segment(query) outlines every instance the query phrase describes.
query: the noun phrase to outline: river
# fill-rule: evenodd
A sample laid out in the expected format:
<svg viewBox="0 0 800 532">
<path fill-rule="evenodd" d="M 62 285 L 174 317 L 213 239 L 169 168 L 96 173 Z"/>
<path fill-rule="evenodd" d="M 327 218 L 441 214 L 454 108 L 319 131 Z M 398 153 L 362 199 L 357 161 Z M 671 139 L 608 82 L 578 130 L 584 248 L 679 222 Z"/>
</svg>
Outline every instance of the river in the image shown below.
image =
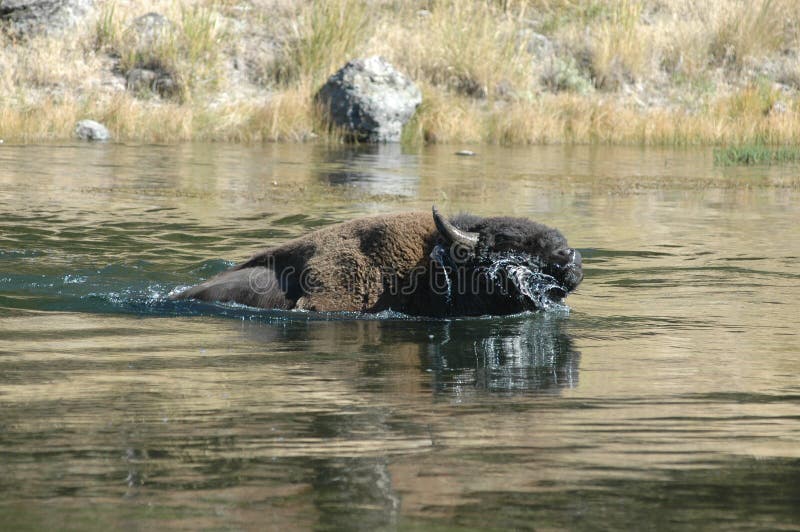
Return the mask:
<svg viewBox="0 0 800 532">
<path fill-rule="evenodd" d="M 184 144 L 179 146 L 60 144 L 0 147 L 0 522 L 3 529 L 223 529 L 227 530 L 350 529 L 796 529 L 800 520 L 800 269 L 800 171 L 797 166 L 715 167 L 710 149 L 665 150 L 622 147 L 473 147 L 476 157 L 456 157 L 459 146 L 346 148 L 305 145 Z M 368 214 L 425 210 L 435 203 L 443 213 L 526 216 L 559 228 L 584 257 L 585 281 L 567 300 L 570 311 L 505 317 L 441 320 L 307 314 L 165 300 L 170 291 L 209 277 L 258 250 L 323 226 Z"/>
</svg>

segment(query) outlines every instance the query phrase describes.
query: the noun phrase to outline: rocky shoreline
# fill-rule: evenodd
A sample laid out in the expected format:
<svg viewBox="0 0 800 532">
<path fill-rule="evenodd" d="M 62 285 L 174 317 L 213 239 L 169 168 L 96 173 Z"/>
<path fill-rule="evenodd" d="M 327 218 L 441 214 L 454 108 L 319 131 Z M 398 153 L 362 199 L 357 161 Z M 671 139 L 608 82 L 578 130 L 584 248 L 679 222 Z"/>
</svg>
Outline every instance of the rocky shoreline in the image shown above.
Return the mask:
<svg viewBox="0 0 800 532">
<path fill-rule="evenodd" d="M 286 0 L 151 2 L 108 2 L 97 0 L 0 0 L 0 137 L 6 141 L 34 142 L 75 138 L 81 119 L 103 123 L 112 139 L 120 141 L 171 142 L 199 140 L 246 142 L 332 140 L 427 142 L 683 144 L 793 143 L 798 141 L 800 70 L 800 12 L 777 0 L 745 5 L 728 0 L 704 6 L 683 0 L 544 2 L 421 2 L 333 0 L 297 3 Z M 342 67 L 374 62 L 398 83 L 358 103 L 340 104 L 360 89 L 342 89 Z M 353 111 L 386 104 L 392 111 L 376 110 L 384 122 L 365 133 L 360 127 L 377 119 Z M 325 82 L 338 79 L 339 89 L 330 92 Z M 375 79 L 374 71 L 356 78 Z"/>
</svg>

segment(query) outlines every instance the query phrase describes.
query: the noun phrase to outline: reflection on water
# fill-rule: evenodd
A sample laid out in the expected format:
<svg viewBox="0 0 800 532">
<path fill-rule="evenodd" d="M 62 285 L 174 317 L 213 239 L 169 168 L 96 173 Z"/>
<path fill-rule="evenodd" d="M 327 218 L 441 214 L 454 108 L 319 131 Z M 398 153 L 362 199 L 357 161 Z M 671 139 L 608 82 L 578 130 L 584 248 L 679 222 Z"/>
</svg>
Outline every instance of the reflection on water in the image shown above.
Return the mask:
<svg viewBox="0 0 800 532">
<path fill-rule="evenodd" d="M 322 182 L 337 186 L 351 186 L 371 195 L 405 196 L 414 197 L 418 192 L 419 177 L 417 173 L 419 164 L 417 155 L 405 153 L 399 145 L 393 144 L 377 144 L 379 145 L 343 146 L 337 148 L 317 147 L 317 158 L 321 162 L 314 167 Z"/>
<path fill-rule="evenodd" d="M 751 529 L 796 528 L 800 450 L 798 313 L 800 240 L 796 230 L 800 189 L 797 167 L 717 168 L 707 152 L 576 147 L 514 148 L 477 147 L 477 157 L 458 158 L 454 146 L 408 151 L 395 146 L 364 147 L 183 145 L 179 146 L 80 146 L 1 146 L 0 151 L 0 519 L 3 529 L 392 529 L 631 528 Z M 212 276 L 254 251 L 328 224 L 371 213 L 429 209 L 436 202 L 444 211 L 527 216 L 558 226 L 583 253 L 587 280 L 569 298 L 570 312 L 448 320 L 416 320 L 388 313 L 375 317 L 263 311 L 234 306 L 166 301 L 169 291 Z"/>
<path fill-rule="evenodd" d="M 572 347 L 572 339 L 560 328 L 565 315 L 527 314 L 515 317 L 439 321 L 435 320 L 349 319 L 339 322 L 298 324 L 290 312 L 261 314 L 293 320 L 292 326 L 248 328 L 248 336 L 258 342 L 288 344 L 302 342 L 305 348 L 317 352 L 334 353 L 346 346 L 352 354 L 368 357 L 370 353 L 384 353 L 392 359 L 364 367 L 365 377 L 377 374 L 379 367 L 397 363 L 398 353 L 414 368 L 424 369 L 430 374 L 432 389 L 435 393 L 462 396 L 489 391 L 505 393 L 551 390 L 577 386 L 580 354 Z"/>
<path fill-rule="evenodd" d="M 466 325 L 462 322 L 446 323 L 442 342 L 430 345 L 427 350 L 427 364 L 433 369 L 435 389 L 462 396 L 476 390 L 486 390 L 496 392 L 536 391 L 578 386 L 579 353 L 572 347 L 572 339 L 559 329 L 561 317 L 544 314 L 532 317 L 512 318 L 491 324 L 477 335 L 474 324 Z"/>
</svg>

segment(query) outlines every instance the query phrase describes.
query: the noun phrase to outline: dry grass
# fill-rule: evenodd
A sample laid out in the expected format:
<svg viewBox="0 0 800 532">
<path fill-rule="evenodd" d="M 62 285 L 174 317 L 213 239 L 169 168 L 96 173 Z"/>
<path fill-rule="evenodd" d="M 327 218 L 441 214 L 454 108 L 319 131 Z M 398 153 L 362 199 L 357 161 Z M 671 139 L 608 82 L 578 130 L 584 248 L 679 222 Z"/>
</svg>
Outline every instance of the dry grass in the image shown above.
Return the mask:
<svg viewBox="0 0 800 532">
<path fill-rule="evenodd" d="M 136 28 L 136 19 L 154 11 L 142 12 L 140 4 L 129 4 L 124 7 L 113 0 L 102 5 L 98 14 L 95 31 L 95 48 L 120 58 L 116 69 L 124 75 L 134 68 L 145 68 L 162 71 L 169 74 L 177 83 L 176 97 L 180 100 L 185 100 L 196 93 L 223 89 L 223 78 L 221 44 L 227 36 L 222 19 L 218 12 L 198 4 L 173 3 L 158 12 L 166 18 L 166 24 L 156 25 L 145 31 Z"/>
<path fill-rule="evenodd" d="M 800 0 L 502 0 L 430 0 L 412 4 L 398 0 L 264 0 L 98 1 L 93 21 L 63 36 L 22 39 L 0 35 L 0 138 L 27 142 L 71 138 L 76 120 L 89 117 L 105 123 L 117 140 L 172 142 L 196 139 L 244 142 L 325 140 L 338 143 L 342 134 L 330 130 L 313 103 L 313 95 L 326 78 L 349 59 L 379 53 L 415 80 L 423 90 L 424 102 L 404 133 L 404 142 L 515 143 L 733 144 L 798 142 L 800 75 Z M 141 66 L 166 72 L 177 81 L 178 90 L 171 95 L 126 91 L 126 73 Z M 170 23 L 146 38 L 132 29 L 133 20 L 149 12 L 161 13 Z"/>
<path fill-rule="evenodd" d="M 530 58 L 524 51 L 524 43 L 516 33 L 522 27 L 526 11 L 523 3 L 505 2 L 505 9 L 497 2 L 441 0 L 430 5 L 426 10 L 396 8 L 393 12 L 395 16 L 385 18 L 370 45 L 375 52 L 384 56 L 415 79 L 425 81 L 441 90 L 477 98 L 496 97 L 501 93 L 528 84 L 531 72 Z"/>
<path fill-rule="evenodd" d="M 300 3 L 298 10 L 280 34 L 282 57 L 275 65 L 275 78 L 284 85 L 300 82 L 321 83 L 330 74 L 362 51 L 362 44 L 366 41 L 369 30 L 370 12 L 365 2 L 356 0 L 314 0 Z"/>
<path fill-rule="evenodd" d="M 593 73 L 597 87 L 608 89 L 617 89 L 626 81 L 638 79 L 644 75 L 648 58 L 647 48 L 641 45 L 646 36 L 638 24 L 643 10 L 642 3 L 634 0 L 624 0 L 613 6 L 608 17 L 599 24 L 591 46 Z"/>
<path fill-rule="evenodd" d="M 784 28 L 789 10 L 796 7 L 793 2 L 782 0 L 757 0 L 757 1 L 723 5 L 724 12 L 718 12 L 709 47 L 709 52 L 712 59 L 718 63 L 741 67 L 747 58 L 781 51 L 784 46 L 788 44 Z"/>
</svg>

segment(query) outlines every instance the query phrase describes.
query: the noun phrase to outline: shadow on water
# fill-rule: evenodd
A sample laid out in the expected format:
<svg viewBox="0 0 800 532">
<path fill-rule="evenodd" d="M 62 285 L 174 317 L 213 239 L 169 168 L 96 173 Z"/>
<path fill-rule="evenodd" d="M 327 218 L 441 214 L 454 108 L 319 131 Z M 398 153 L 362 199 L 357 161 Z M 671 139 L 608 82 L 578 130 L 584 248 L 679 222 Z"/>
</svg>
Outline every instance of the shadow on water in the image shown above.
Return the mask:
<svg viewBox="0 0 800 532">
<path fill-rule="evenodd" d="M 343 346 L 357 362 L 359 393 L 367 396 L 380 397 L 390 392 L 393 385 L 392 375 L 404 375 L 403 369 L 410 366 L 418 372 L 431 374 L 430 385 L 433 394 L 443 399 L 463 401 L 486 394 L 507 396 L 523 393 L 557 393 L 562 389 L 577 386 L 580 356 L 569 334 L 563 330 L 564 316 L 539 314 L 513 317 L 446 321 L 352 321 L 329 327 L 325 324 L 309 323 L 287 328 L 251 327 L 250 337 L 259 342 L 291 343 L 302 338 L 308 348 L 318 353 L 332 353 Z M 402 493 L 393 479 L 391 455 L 381 454 L 310 460 L 302 463 L 313 489 L 313 503 L 319 515 L 318 529 L 376 530 L 401 523 Z M 312 437 L 327 441 L 348 441 L 365 434 L 377 435 L 402 433 L 409 437 L 428 439 L 428 429 L 413 417 L 405 418 L 378 404 L 364 410 L 318 414 L 309 425 Z M 487 526 L 505 528 L 505 519 L 497 515 Z"/>
</svg>

